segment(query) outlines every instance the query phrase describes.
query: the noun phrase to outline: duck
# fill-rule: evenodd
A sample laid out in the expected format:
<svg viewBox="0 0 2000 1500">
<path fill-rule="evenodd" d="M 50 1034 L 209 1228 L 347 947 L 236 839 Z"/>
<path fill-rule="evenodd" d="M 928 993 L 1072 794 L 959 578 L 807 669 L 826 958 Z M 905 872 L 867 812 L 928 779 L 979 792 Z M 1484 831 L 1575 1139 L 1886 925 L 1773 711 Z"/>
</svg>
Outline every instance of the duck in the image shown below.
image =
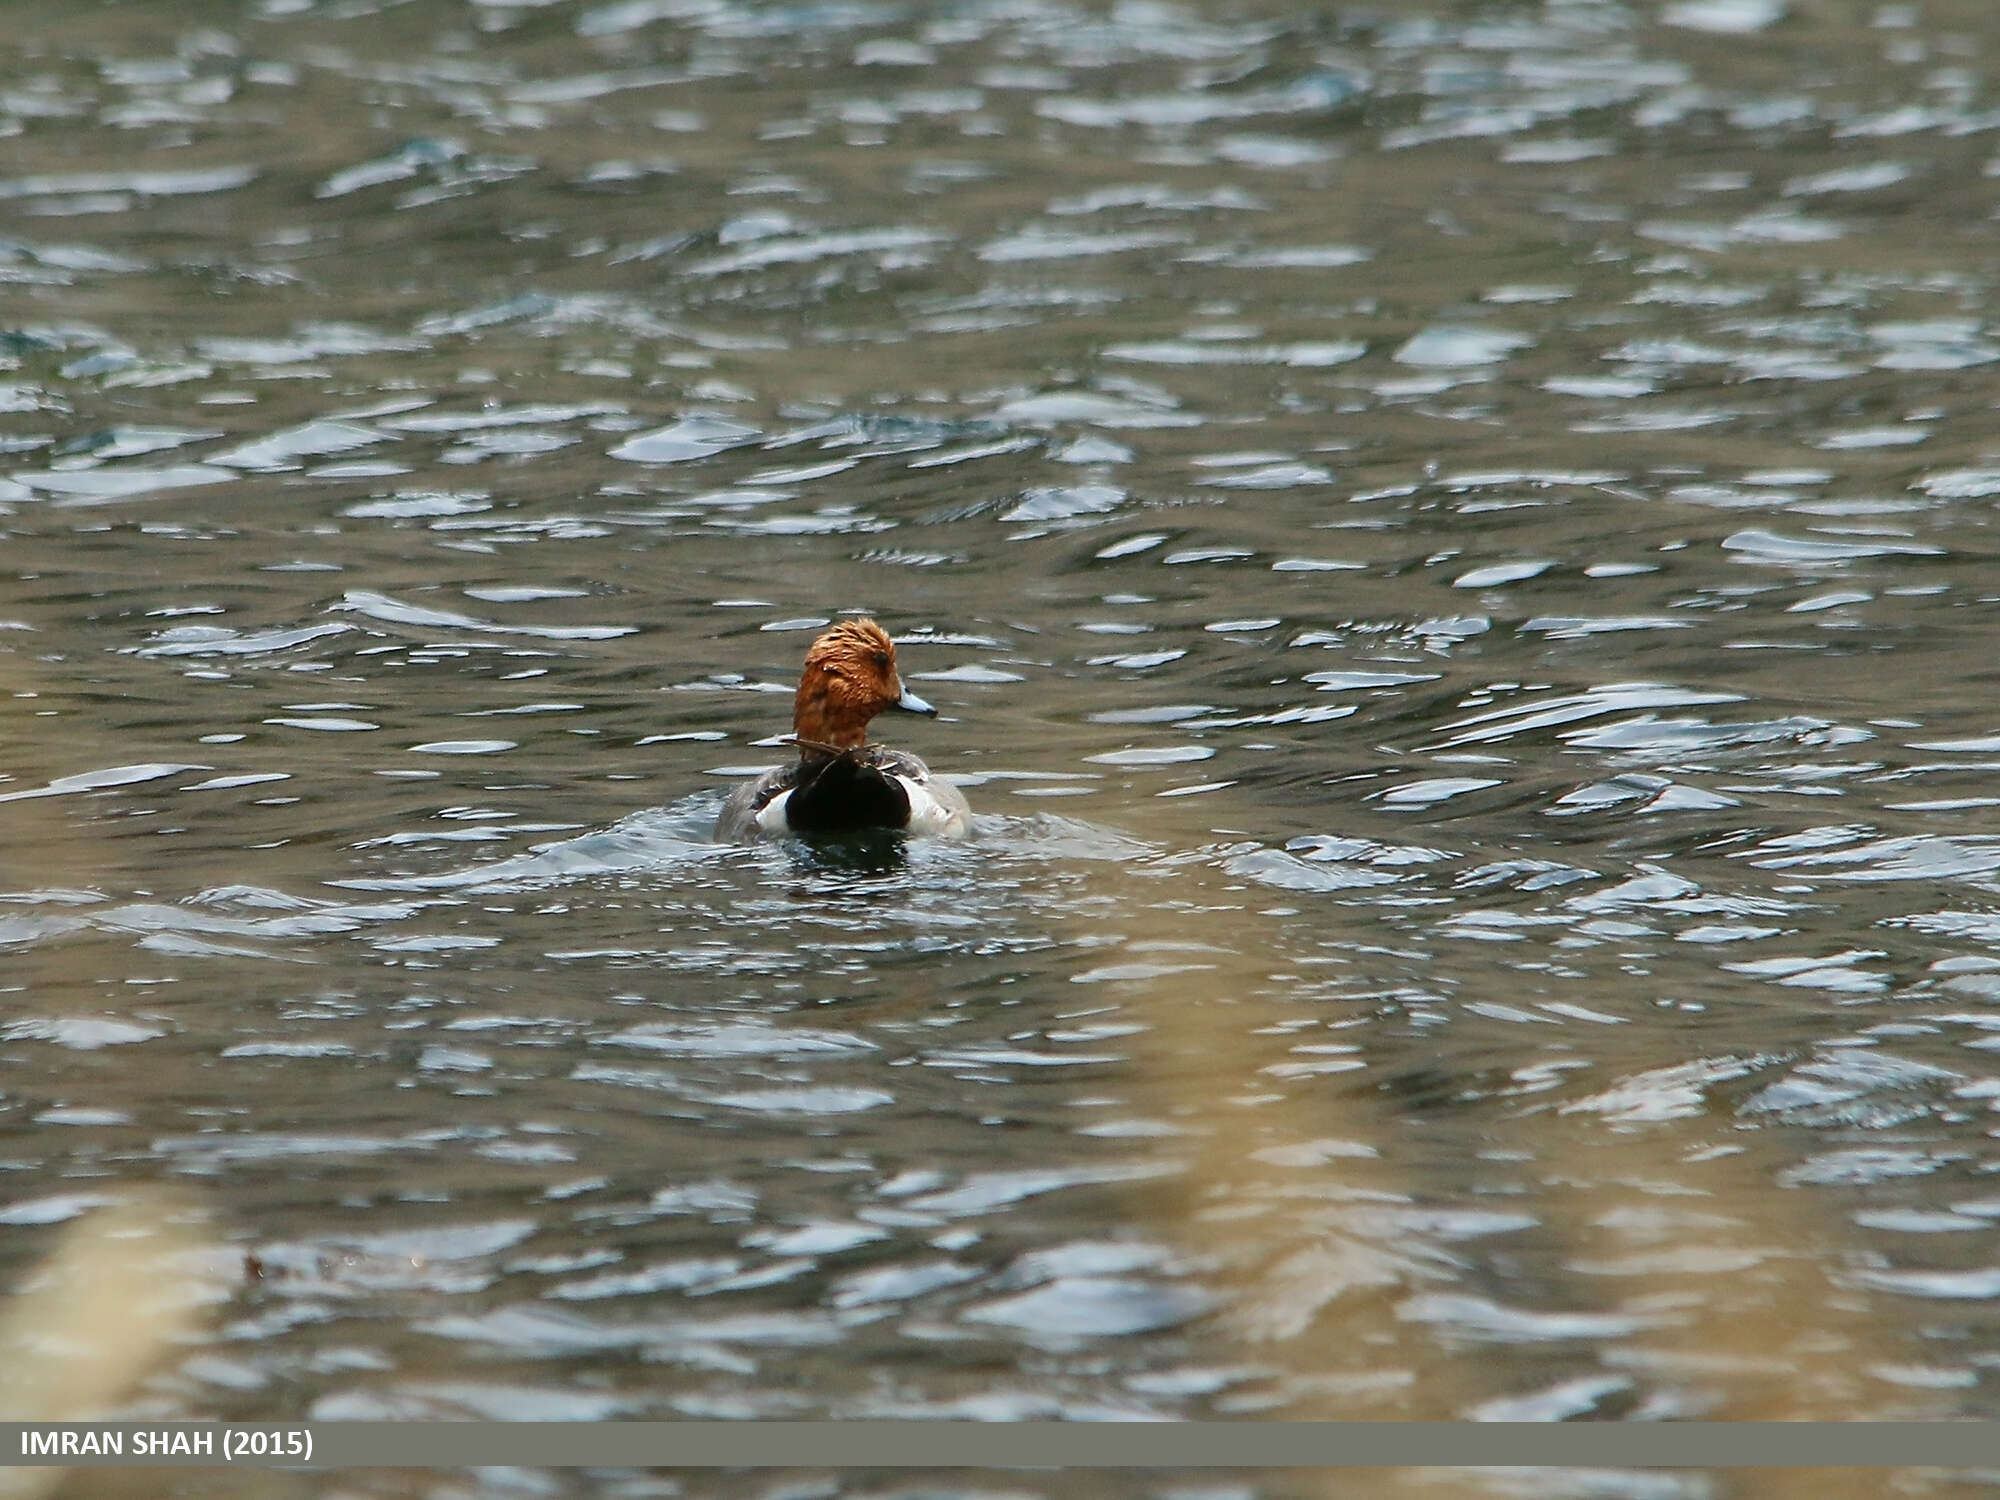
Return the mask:
<svg viewBox="0 0 2000 1500">
<path fill-rule="evenodd" d="M 794 702 L 792 738 L 800 753 L 794 764 L 772 768 L 730 794 L 715 824 L 716 842 L 735 843 L 758 837 L 885 830 L 955 838 L 968 832 L 972 814 L 962 791 L 939 778 L 914 754 L 866 742 L 867 725 L 887 708 L 934 718 L 938 710 L 901 683 L 893 641 L 872 618 L 849 618 L 834 625 L 810 643 Z"/>
</svg>

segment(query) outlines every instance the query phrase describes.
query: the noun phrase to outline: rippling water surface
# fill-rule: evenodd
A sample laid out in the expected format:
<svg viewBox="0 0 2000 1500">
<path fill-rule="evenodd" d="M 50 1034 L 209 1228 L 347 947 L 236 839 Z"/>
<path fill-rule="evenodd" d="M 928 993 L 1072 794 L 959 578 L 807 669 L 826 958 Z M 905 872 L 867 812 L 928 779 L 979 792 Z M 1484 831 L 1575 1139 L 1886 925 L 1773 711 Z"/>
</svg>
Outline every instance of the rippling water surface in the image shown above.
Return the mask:
<svg viewBox="0 0 2000 1500">
<path fill-rule="evenodd" d="M 1472 3 L 1313 11 L 1266 5 L 267 1 L 53 7 L 0 40 L 0 494 L 4 1011 L 0 1011 L 3 1255 L 19 1276 L 66 1222 L 146 1181 L 189 1187 L 230 1252 L 202 1263 L 213 1326 L 141 1391 L 135 1411 L 248 1418 L 1993 1416 L 1999 1365 L 2000 719 L 1995 716 L 1995 191 L 2000 141 L 1984 4 Z M 967 843 L 866 850 L 714 846 L 708 828 L 731 779 L 778 759 L 803 646 L 830 618 L 876 613 L 942 721 L 879 724 L 965 786 L 981 820 Z"/>
</svg>

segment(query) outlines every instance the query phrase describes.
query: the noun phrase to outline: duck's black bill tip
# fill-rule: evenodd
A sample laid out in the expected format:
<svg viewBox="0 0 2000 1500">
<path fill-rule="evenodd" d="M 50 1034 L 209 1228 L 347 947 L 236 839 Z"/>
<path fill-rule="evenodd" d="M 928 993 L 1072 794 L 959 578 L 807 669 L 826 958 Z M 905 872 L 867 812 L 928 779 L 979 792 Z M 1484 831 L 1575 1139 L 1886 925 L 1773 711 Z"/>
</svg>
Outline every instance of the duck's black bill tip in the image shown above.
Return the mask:
<svg viewBox="0 0 2000 1500">
<path fill-rule="evenodd" d="M 938 710 L 932 705 L 905 687 L 893 707 L 900 710 L 926 716 L 937 716 Z"/>
</svg>

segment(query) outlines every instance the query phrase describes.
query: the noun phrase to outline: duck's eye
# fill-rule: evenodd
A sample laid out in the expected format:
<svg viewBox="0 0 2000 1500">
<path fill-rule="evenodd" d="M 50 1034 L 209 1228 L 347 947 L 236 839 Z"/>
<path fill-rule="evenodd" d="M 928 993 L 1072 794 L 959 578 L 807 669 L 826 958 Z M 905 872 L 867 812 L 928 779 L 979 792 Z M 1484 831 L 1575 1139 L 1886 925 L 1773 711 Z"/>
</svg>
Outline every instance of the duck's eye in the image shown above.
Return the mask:
<svg viewBox="0 0 2000 1500">
<path fill-rule="evenodd" d="M 876 651 L 873 657 L 874 664 L 879 668 L 887 670 L 891 663 L 891 655 L 885 651 Z"/>
</svg>

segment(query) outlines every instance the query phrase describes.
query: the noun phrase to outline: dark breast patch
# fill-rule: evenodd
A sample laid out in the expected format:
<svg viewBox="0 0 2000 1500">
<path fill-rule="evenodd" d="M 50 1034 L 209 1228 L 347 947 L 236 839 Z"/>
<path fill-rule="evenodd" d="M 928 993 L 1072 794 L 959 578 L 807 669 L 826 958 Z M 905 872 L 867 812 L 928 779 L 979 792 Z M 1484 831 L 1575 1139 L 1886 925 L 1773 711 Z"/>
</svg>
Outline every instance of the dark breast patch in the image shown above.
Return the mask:
<svg viewBox="0 0 2000 1500">
<path fill-rule="evenodd" d="M 910 802 L 904 787 L 864 748 L 802 763 L 786 807 L 786 822 L 798 832 L 837 832 L 868 828 L 906 828 L 910 815 Z"/>
</svg>

